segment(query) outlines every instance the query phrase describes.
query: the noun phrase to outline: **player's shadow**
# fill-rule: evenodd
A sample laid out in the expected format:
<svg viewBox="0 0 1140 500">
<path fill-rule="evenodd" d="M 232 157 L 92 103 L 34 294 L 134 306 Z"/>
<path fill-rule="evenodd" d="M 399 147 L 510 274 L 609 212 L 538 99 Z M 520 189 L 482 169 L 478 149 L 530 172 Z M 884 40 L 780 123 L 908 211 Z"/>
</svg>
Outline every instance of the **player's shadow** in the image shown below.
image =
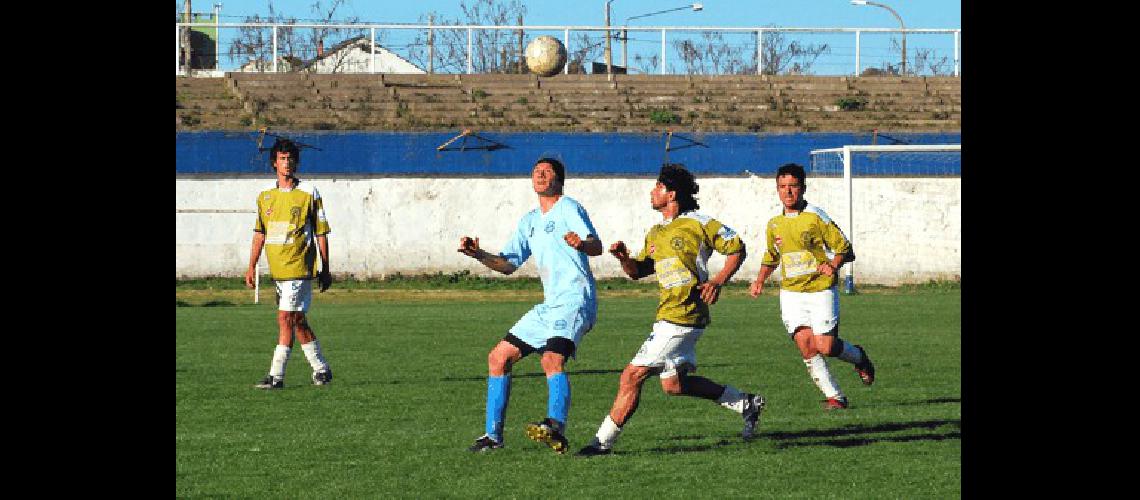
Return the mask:
<svg viewBox="0 0 1140 500">
<path fill-rule="evenodd" d="M 783 449 L 806 446 L 825 446 L 843 448 L 886 442 L 941 441 L 949 439 L 961 439 L 961 421 L 957 419 L 948 420 L 929 420 L 871 425 L 848 425 L 833 429 L 808 430 L 795 432 L 782 432 L 760 433 L 760 438 L 774 441 L 776 448 Z M 923 431 L 896 436 L 892 434 L 907 431 Z"/>
<path fill-rule="evenodd" d="M 616 369 L 595 369 L 573 370 L 566 370 L 566 374 L 570 376 L 582 375 L 580 376 L 591 375 L 618 374 L 623 373 L 624 367 Z M 488 377 L 483 375 L 468 377 L 445 377 L 439 380 L 446 382 L 453 382 L 458 381 L 462 382 L 485 381 Z M 512 378 L 546 378 L 545 372 L 537 371 L 539 372 L 512 373 Z M 707 368 L 730 366 L 727 364 L 702 364 L 701 367 L 709 367 Z"/>
<path fill-rule="evenodd" d="M 616 374 L 621 374 L 624 368 L 620 369 L 607 369 L 567 370 L 565 373 L 570 376 L 581 375 Z M 487 375 L 483 375 L 468 377 L 443 377 L 441 381 L 449 382 L 458 381 L 467 382 L 487 380 Z M 512 373 L 511 378 L 546 378 L 545 372 L 528 372 L 526 373 Z"/>
<path fill-rule="evenodd" d="M 943 441 L 949 439 L 961 439 L 961 420 L 932 420 L 872 425 L 848 425 L 840 428 L 830 429 L 807 430 L 795 432 L 760 432 L 751 442 L 769 441 L 778 449 L 784 449 L 807 446 L 825 446 L 843 448 L 873 444 L 883 442 Z M 676 453 L 703 452 L 727 446 L 736 446 L 741 444 L 740 438 L 734 439 L 721 439 L 714 443 L 686 445 L 681 443 L 658 447 L 641 452 L 628 452 L 637 454 L 644 453 Z M 672 441 L 688 441 L 706 439 L 704 435 L 681 435 L 668 438 Z M 917 434 L 889 435 L 895 433 L 915 430 L 930 431 Z M 950 429 L 941 429 L 949 425 Z"/>
</svg>

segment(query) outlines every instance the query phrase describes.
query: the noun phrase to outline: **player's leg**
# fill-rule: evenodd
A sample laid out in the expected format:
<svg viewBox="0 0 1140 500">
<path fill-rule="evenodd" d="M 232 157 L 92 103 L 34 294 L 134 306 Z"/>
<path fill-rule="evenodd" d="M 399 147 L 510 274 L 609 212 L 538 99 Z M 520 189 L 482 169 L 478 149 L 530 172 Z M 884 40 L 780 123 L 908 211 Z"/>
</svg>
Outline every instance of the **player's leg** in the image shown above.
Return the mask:
<svg viewBox="0 0 1140 500">
<path fill-rule="evenodd" d="M 278 341 L 271 359 L 271 365 L 267 376 L 254 386 L 260 389 L 282 389 L 286 366 L 292 349 L 294 332 L 296 324 L 293 312 L 299 311 L 298 296 L 300 289 L 299 280 L 296 281 L 275 281 L 275 290 L 278 306 L 277 316 L 278 334 Z"/>
<path fill-rule="evenodd" d="M 846 407 L 846 399 L 836 383 L 829 370 L 825 359 L 815 347 L 815 332 L 813 328 L 813 294 L 781 290 L 780 296 L 781 318 L 789 335 L 791 336 L 800 352 L 810 377 L 826 398 L 823 402 L 825 409 L 833 409 Z"/>
<path fill-rule="evenodd" d="M 863 347 L 843 340 L 839 335 L 839 295 L 837 289 L 834 288 L 820 293 L 816 306 L 817 315 L 815 329 L 827 333 L 815 337 L 817 350 L 827 356 L 834 357 L 854 365 L 855 370 L 864 385 L 872 385 L 875 379 L 875 368 Z"/>
<path fill-rule="evenodd" d="M 794 333 L 794 339 L 801 352 L 802 358 L 810 377 L 826 398 L 821 402 L 825 410 L 842 409 L 847 407 L 847 399 L 831 374 L 825 358 L 816 347 L 816 340 L 817 336 L 811 327 L 799 326 Z"/>
<path fill-rule="evenodd" d="M 323 354 L 320 343 L 307 321 L 306 314 L 312 299 L 312 280 L 304 280 L 300 290 L 297 302 L 299 310 L 293 312 L 296 338 L 312 368 L 312 380 L 314 385 L 328 385 L 332 379 L 332 372 Z"/>
<path fill-rule="evenodd" d="M 503 442 L 503 428 L 505 420 L 505 414 L 509 400 L 511 384 L 511 370 L 514 364 L 523 357 L 533 351 L 533 347 L 522 342 L 510 333 L 488 352 L 488 375 L 485 424 L 485 433 L 477 439 L 469 449 L 471 451 L 484 451 L 501 447 Z"/>
<path fill-rule="evenodd" d="M 559 454 L 565 453 L 568 448 L 565 432 L 571 400 L 571 391 L 568 377 L 564 370 L 565 361 L 575 356 L 577 344 L 593 326 L 594 307 L 583 304 L 559 304 L 538 309 L 536 318 L 541 323 L 541 327 L 545 328 L 541 364 L 546 375 L 548 390 L 547 417 L 541 421 L 528 424 L 526 428 L 526 435 L 531 439 L 545 444 Z"/>
<path fill-rule="evenodd" d="M 618 391 L 609 413 L 604 419 L 595 436 L 588 445 L 582 448 L 576 455 L 585 456 L 609 454 L 623 427 L 630 419 L 639 405 L 641 389 L 647 377 L 656 373 L 660 373 L 666 362 L 666 356 L 681 339 L 674 335 L 669 323 L 659 321 L 654 324 L 652 332 L 642 344 L 634 358 L 621 374 Z"/>
<path fill-rule="evenodd" d="M 662 389 L 668 394 L 695 397 L 712 401 L 729 410 L 741 415 L 744 421 L 743 438 L 750 439 L 753 435 L 761 412 L 766 404 L 764 398 L 758 394 L 744 393 L 729 384 L 721 385 L 705 377 L 690 374 L 697 369 L 695 346 L 704 330 L 679 327 L 681 331 L 690 330 L 685 332 L 680 343 L 667 357 L 666 367 L 661 374 Z"/>
</svg>

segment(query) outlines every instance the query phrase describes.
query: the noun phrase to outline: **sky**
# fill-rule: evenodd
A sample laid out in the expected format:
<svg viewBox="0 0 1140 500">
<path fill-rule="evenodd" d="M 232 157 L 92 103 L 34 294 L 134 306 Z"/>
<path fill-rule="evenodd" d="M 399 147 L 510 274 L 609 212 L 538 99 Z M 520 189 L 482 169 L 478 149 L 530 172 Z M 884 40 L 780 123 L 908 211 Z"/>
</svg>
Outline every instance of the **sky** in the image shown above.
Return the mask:
<svg viewBox="0 0 1140 500">
<path fill-rule="evenodd" d="M 899 28 L 898 20 L 885 8 L 853 5 L 847 0 L 704 0 L 701 12 L 686 8 L 632 20 L 630 26 L 709 27 L 858 28 Z M 335 11 L 334 20 L 343 21 L 354 17 L 365 23 L 420 23 L 420 17 L 432 12 L 445 21 L 464 20 L 459 0 L 372 1 L 348 0 Z M 605 0 L 523 0 L 527 11 L 524 21 L 526 25 L 604 26 Z M 910 29 L 961 29 L 961 0 L 877 0 L 894 9 Z M 221 19 L 222 23 L 238 23 L 253 15 L 267 17 L 271 2 L 277 15 L 297 18 L 299 22 L 315 22 L 320 17 L 312 8 L 317 2 L 326 8 L 334 2 L 328 0 L 222 0 Z M 853 33 L 820 36 L 808 35 L 798 41 L 803 44 L 829 44 L 829 51 L 816 62 L 811 74 L 842 74 L 855 72 L 856 52 Z M 864 35 L 860 40 L 859 69 L 898 64 L 898 34 Z M 954 35 L 908 34 L 907 40 L 912 70 L 917 51 L 927 50 L 930 61 L 942 60 L 942 74 L 953 69 Z M 693 2 L 666 0 L 614 0 L 611 4 L 611 25 L 621 25 L 627 18 L 689 5 Z M 660 35 L 648 32 L 631 34 L 630 58 L 638 54 L 649 56 L 660 52 Z M 381 43 L 399 52 L 407 41 L 397 37 L 414 35 L 410 30 L 397 30 Z M 215 1 L 192 1 L 193 12 L 212 12 Z M 746 34 L 738 34 L 730 41 L 745 50 L 753 43 Z M 229 70 L 239 64 L 223 56 L 221 69 Z M 668 56 L 671 72 L 679 60 L 675 52 Z M 227 43 L 227 34 L 235 30 L 223 30 L 222 45 Z M 175 0 L 176 12 L 181 12 L 183 0 Z M 563 39 L 559 33 L 545 33 Z M 470 6 L 477 0 L 465 0 Z"/>
<path fill-rule="evenodd" d="M 704 0 L 702 11 L 680 10 L 637 19 L 632 22 L 650 26 L 721 26 L 742 27 L 774 25 L 784 27 L 831 28 L 838 27 L 870 27 L 893 28 L 899 24 L 890 12 L 880 7 L 851 5 L 848 0 Z M 349 0 L 335 12 L 338 18 L 359 17 L 361 21 L 381 23 L 415 23 L 421 15 L 434 11 L 446 19 L 461 17 L 460 0 L 379 1 Z M 578 0 L 571 3 L 576 8 L 567 8 L 566 0 L 527 0 L 522 2 L 527 8 L 526 24 L 603 26 L 604 22 L 605 0 Z M 908 28 L 961 28 L 961 0 L 880 0 L 896 11 Z M 614 0 L 611 4 L 611 24 L 618 24 L 630 17 L 687 5 L 693 2 L 650 0 Z M 269 0 L 222 0 L 222 22 L 239 22 L 246 16 L 268 14 Z M 318 0 L 273 0 L 272 4 L 277 12 L 300 18 L 314 18 L 312 6 Z M 192 1 L 194 11 L 210 11 L 215 1 Z M 324 7 L 332 4 L 331 0 L 319 0 Z"/>
</svg>

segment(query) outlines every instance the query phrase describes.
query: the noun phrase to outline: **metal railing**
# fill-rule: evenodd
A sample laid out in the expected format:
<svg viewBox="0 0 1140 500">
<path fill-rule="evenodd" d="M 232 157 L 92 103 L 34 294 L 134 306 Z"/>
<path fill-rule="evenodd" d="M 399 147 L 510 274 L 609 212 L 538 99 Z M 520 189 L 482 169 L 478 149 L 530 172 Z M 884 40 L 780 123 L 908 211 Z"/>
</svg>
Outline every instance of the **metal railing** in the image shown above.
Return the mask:
<svg viewBox="0 0 1140 500">
<path fill-rule="evenodd" d="M 252 23 L 178 23 L 176 27 L 176 75 L 187 75 L 189 70 L 184 62 L 183 45 L 184 30 L 191 28 L 214 28 L 221 39 L 243 30 L 270 30 L 269 61 L 260 61 L 270 72 L 279 72 L 282 55 L 278 35 L 284 30 L 306 29 L 358 33 L 367 32 L 374 61 L 376 47 L 386 47 L 406 59 L 426 62 L 426 73 L 479 73 L 473 60 L 480 49 L 473 44 L 477 32 L 518 32 L 520 42 L 524 33 L 531 38 L 540 34 L 560 34 L 569 55 L 579 51 L 588 54 L 591 34 L 602 38 L 607 31 L 619 40 L 635 42 L 635 60 L 642 62 L 641 74 L 778 74 L 859 75 L 879 62 L 884 74 L 898 74 L 893 63 L 903 56 L 892 38 L 882 39 L 884 35 L 904 34 L 912 39 L 908 58 L 912 61 L 933 55 L 940 64 L 908 69 L 907 75 L 961 76 L 961 29 L 839 28 L 719 27 L 653 26 L 647 27 L 615 26 L 497 25 L 363 24 Z M 465 65 L 458 64 L 459 71 L 436 71 L 433 67 L 433 37 L 440 32 L 466 33 Z M 803 63 L 780 67 L 773 64 L 776 58 L 794 56 L 807 46 L 820 50 L 810 62 L 808 53 Z M 719 61 L 713 62 L 713 48 L 734 55 L 733 64 L 722 67 Z M 222 68 L 222 53 L 215 53 L 215 71 L 240 71 L 239 67 Z M 659 34 L 659 40 L 631 39 L 631 33 Z M 398 39 L 409 34 L 427 33 L 426 43 L 417 37 L 410 41 Z M 521 49 L 508 52 L 512 60 L 521 58 Z M 367 73 L 377 73 L 374 64 L 370 62 Z M 931 39 L 926 44 L 916 35 L 926 35 Z M 452 47 L 458 45 L 459 36 L 452 36 Z M 586 35 L 576 40 L 571 38 L 571 33 Z M 675 64 L 678 59 L 685 65 L 679 70 Z M 229 54 L 231 65 L 236 57 L 232 50 Z M 828 40 L 811 45 L 804 41 Z M 653 50 L 643 50 L 647 45 L 657 45 Z M 562 73 L 571 72 L 569 62 Z M 622 67 L 631 72 L 627 60 Z M 426 46 L 428 56 L 424 61 L 423 52 Z M 407 54 L 399 54 L 399 48 L 404 48 Z M 872 44 L 866 39 L 878 37 Z M 227 46 L 215 40 L 215 46 Z"/>
</svg>

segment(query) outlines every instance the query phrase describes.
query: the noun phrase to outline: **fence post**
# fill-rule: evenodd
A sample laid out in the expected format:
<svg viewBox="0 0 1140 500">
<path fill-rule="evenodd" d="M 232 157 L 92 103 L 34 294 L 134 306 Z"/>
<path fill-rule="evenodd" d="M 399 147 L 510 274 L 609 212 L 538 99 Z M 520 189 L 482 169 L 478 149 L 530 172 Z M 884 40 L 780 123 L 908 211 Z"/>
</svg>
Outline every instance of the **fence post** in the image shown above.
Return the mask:
<svg viewBox="0 0 1140 500">
<path fill-rule="evenodd" d="M 565 66 L 564 64 L 564 69 L 563 74 L 568 74 L 569 64 L 569 56 L 570 52 L 569 39 L 569 30 L 567 27 L 564 31 L 564 45 L 567 51 L 567 60 Z"/>
<path fill-rule="evenodd" d="M 277 57 L 276 55 L 278 50 L 277 43 L 278 45 L 277 34 L 277 26 L 278 25 L 274 24 L 272 33 L 273 51 L 271 55 L 272 63 L 272 69 L 275 74 L 278 70 L 277 63 Z"/>
<path fill-rule="evenodd" d="M 181 26 L 176 26 L 176 75 L 181 75 L 181 67 L 179 63 L 180 59 L 181 51 Z"/>
<path fill-rule="evenodd" d="M 859 76 L 861 68 L 860 65 L 860 36 L 861 32 L 857 30 L 855 32 L 855 77 Z"/>
<path fill-rule="evenodd" d="M 371 74 L 375 74 L 375 47 L 376 43 L 375 38 L 375 27 L 371 27 L 371 51 L 370 56 L 369 71 Z"/>
<path fill-rule="evenodd" d="M 662 28 L 661 35 L 661 65 L 660 74 L 664 75 L 666 70 L 665 71 L 666 55 L 666 30 Z"/>
<path fill-rule="evenodd" d="M 763 63 L 763 30 L 757 30 L 757 69 L 756 71 L 757 75 L 762 75 Z"/>
<path fill-rule="evenodd" d="M 473 70 L 472 37 L 472 28 L 468 28 L 467 59 L 467 74 L 473 74 Z"/>
<path fill-rule="evenodd" d="M 956 77 L 960 77 L 959 66 L 959 53 L 960 35 L 960 31 L 954 31 L 954 73 Z"/>
</svg>

